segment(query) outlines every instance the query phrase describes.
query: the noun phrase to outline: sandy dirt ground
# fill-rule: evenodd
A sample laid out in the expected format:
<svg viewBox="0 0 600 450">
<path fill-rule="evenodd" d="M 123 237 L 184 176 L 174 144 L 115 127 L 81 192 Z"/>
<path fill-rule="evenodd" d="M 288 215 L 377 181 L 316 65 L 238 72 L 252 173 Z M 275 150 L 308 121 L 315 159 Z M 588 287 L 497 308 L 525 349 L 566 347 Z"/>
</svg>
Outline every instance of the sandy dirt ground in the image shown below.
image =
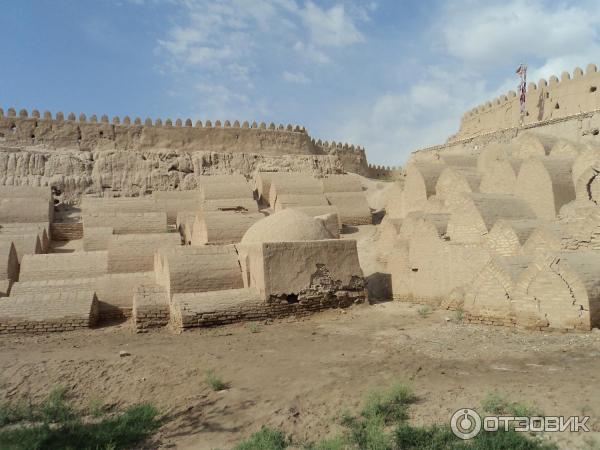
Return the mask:
<svg viewBox="0 0 600 450">
<path fill-rule="evenodd" d="M 547 415 L 589 415 L 592 433 L 551 435 L 564 449 L 583 448 L 584 438 L 600 435 L 600 333 L 580 334 L 547 334 L 459 323 L 450 311 L 435 311 L 424 319 L 418 312 L 419 307 L 394 301 L 372 305 L 359 305 L 343 311 L 333 310 L 299 321 L 292 319 L 258 326 L 258 331 L 243 324 L 174 335 L 165 330 L 143 335 L 133 334 L 128 324 L 54 335 L 0 337 L 0 400 L 15 400 L 28 397 L 41 398 L 55 386 L 66 386 L 75 402 L 83 408 L 95 399 L 119 407 L 143 401 L 153 402 L 163 411 L 167 421 L 148 448 L 227 449 L 265 424 L 280 428 L 297 441 L 312 441 L 339 431 L 339 416 L 344 410 L 355 411 L 369 391 L 400 381 L 411 384 L 419 400 L 411 409 L 411 419 L 415 424 L 447 423 L 453 412 L 462 407 L 478 407 L 488 392 L 500 391 L 512 400 L 536 404 Z M 209 368 L 230 384 L 230 389 L 214 393 L 203 380 Z M 120 350 L 129 352 L 131 356 L 119 357 Z"/>
</svg>

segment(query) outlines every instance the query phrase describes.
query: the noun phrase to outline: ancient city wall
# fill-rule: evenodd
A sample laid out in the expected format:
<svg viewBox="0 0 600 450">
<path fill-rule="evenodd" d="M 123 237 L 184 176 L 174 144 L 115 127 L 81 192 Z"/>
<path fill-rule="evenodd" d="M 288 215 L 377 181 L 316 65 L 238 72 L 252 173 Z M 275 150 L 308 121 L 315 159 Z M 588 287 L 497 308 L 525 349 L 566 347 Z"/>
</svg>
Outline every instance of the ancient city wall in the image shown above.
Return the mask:
<svg viewBox="0 0 600 450">
<path fill-rule="evenodd" d="M 585 72 L 580 68 L 576 68 L 572 75 L 568 72 L 563 72 L 560 78 L 553 76 L 547 81 L 543 78 L 537 83 L 528 83 L 523 125 L 530 125 L 551 120 L 570 117 L 600 109 L 600 74 L 594 64 L 589 64 Z M 476 107 L 464 114 L 459 131 L 451 140 L 458 140 L 504 129 L 521 126 L 520 102 L 516 91 L 509 91 L 508 93 Z"/>
<path fill-rule="evenodd" d="M 52 148 L 73 148 L 86 151 L 101 149 L 128 150 L 140 150 L 152 148 L 163 148 L 183 150 L 194 150 L 201 148 L 206 151 L 239 153 L 284 154 L 318 154 L 319 150 L 303 128 L 298 125 L 280 125 L 260 123 L 244 123 L 216 120 L 214 125 L 209 121 L 192 123 L 189 118 L 185 121 L 166 119 L 164 124 L 160 118 L 153 122 L 149 118 L 142 124 L 141 118 L 136 119 L 113 117 L 111 122 L 105 114 L 98 120 L 95 114 L 88 119 L 83 113 L 77 117 L 71 112 L 66 119 L 60 111 L 53 116 L 47 110 L 42 116 L 36 109 L 29 114 L 26 110 L 22 110 L 17 114 L 14 108 L 9 108 L 5 114 L 0 108 L 0 137 L 8 144 L 32 145 L 43 144 Z"/>
<path fill-rule="evenodd" d="M 316 140 L 310 137 L 304 127 L 233 121 L 197 122 L 166 119 L 147 120 L 114 117 L 111 122 L 107 116 L 100 117 L 70 114 L 65 118 L 62 113 L 56 113 L 20 110 L 9 108 L 6 112 L 0 108 L 0 185 L 31 186 L 56 186 L 63 190 L 79 193 L 86 191 L 100 192 L 107 189 L 138 195 L 140 190 L 166 189 L 194 189 L 193 175 L 241 173 L 249 178 L 255 170 L 272 170 L 295 171 L 322 174 L 348 171 L 365 175 L 369 171 L 364 148 L 346 144 Z"/>
</svg>

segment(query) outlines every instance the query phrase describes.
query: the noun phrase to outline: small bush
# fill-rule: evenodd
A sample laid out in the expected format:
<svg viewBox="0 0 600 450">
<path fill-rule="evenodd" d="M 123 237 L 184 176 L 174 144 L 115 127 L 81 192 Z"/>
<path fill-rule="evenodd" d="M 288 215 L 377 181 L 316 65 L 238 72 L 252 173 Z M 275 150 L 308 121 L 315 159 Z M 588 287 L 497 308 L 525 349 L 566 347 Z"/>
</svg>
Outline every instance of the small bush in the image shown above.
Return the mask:
<svg viewBox="0 0 600 450">
<path fill-rule="evenodd" d="M 390 436 L 384 431 L 385 423 L 381 416 L 374 415 L 364 418 L 347 418 L 344 424 L 347 428 L 345 439 L 352 447 L 356 447 L 360 449 L 379 450 L 385 450 L 389 447 L 390 441 Z"/>
<path fill-rule="evenodd" d="M 67 402 L 65 396 L 65 389 L 59 388 L 52 391 L 46 400 L 38 405 L 30 407 L 26 417 L 22 414 L 18 420 L 15 408 L 5 407 L 0 409 L 11 413 L 8 420 L 4 420 L 2 424 L 11 423 L 15 425 L 7 429 L 0 428 L 0 448 L 15 450 L 44 449 L 54 449 L 115 450 L 135 447 L 149 437 L 160 425 L 157 409 L 147 404 L 133 406 L 114 416 L 92 423 L 82 420 L 83 414 L 73 409 Z"/>
<path fill-rule="evenodd" d="M 346 440 L 341 436 L 335 436 L 335 437 L 328 439 L 322 441 L 318 443 L 306 446 L 307 450 L 347 450 Z"/>
<path fill-rule="evenodd" d="M 455 310 L 455 319 L 457 323 L 462 323 L 464 319 L 464 309 L 461 307 L 460 307 Z"/>
<path fill-rule="evenodd" d="M 408 405 L 416 400 L 410 388 L 402 384 L 395 384 L 389 390 L 373 392 L 369 395 L 359 417 L 354 417 L 346 413 L 342 418 L 342 425 L 347 428 L 344 438 L 345 442 L 360 449 L 379 450 L 385 450 L 391 447 L 392 438 L 385 430 L 386 426 L 404 422 L 408 417 Z"/>
<path fill-rule="evenodd" d="M 213 391 L 220 391 L 228 388 L 230 386 L 219 377 L 214 373 L 214 370 L 210 370 L 206 372 L 205 382 L 210 386 Z"/>
<path fill-rule="evenodd" d="M 416 427 L 406 424 L 401 424 L 395 431 L 395 440 L 398 447 L 406 450 L 415 449 L 451 449 L 453 444 L 457 444 L 457 439 L 449 428 L 437 426 L 427 427 Z"/>
<path fill-rule="evenodd" d="M 260 329 L 258 323 L 254 322 L 252 322 L 248 324 L 248 328 L 251 333 L 256 333 L 260 332 Z"/>
<path fill-rule="evenodd" d="M 361 413 L 364 418 L 375 417 L 381 417 L 386 425 L 406 420 L 408 417 L 408 406 L 416 400 L 411 388 L 403 384 L 394 384 L 388 391 L 374 392 L 370 394 Z"/>
<path fill-rule="evenodd" d="M 283 433 L 278 430 L 263 426 L 261 430 L 251 435 L 249 439 L 241 443 L 234 447 L 234 450 L 284 450 L 287 446 L 287 442 Z"/>
<path fill-rule="evenodd" d="M 555 450 L 558 448 L 555 444 L 542 442 L 538 439 L 531 439 L 526 434 L 513 431 L 506 431 L 488 432 L 482 431 L 479 435 L 472 440 L 472 446 L 463 445 L 464 450 L 485 450 L 496 449 L 525 450 Z"/>
<path fill-rule="evenodd" d="M 103 416 L 105 412 L 104 410 L 105 406 L 101 400 L 97 398 L 94 398 L 89 401 L 88 411 L 91 416 L 95 418 L 98 418 Z"/>
<path fill-rule="evenodd" d="M 525 434 L 509 431 L 487 432 L 483 431 L 473 439 L 464 441 L 454 436 L 450 428 L 446 426 L 414 427 L 404 423 L 395 430 L 395 448 L 405 450 L 502 450 L 552 450 L 557 448 L 554 444 L 545 444 L 529 438 Z"/>
<path fill-rule="evenodd" d="M 557 448 L 554 444 L 544 443 L 525 434 L 512 431 L 482 432 L 472 440 L 464 441 L 455 436 L 448 425 L 440 426 L 418 427 L 408 424 L 408 408 L 416 399 L 411 389 L 404 384 L 397 384 L 385 391 L 375 392 L 369 395 L 358 417 L 347 413 L 343 414 L 341 422 L 345 429 L 342 434 L 326 440 L 303 446 L 308 450 L 553 450 Z M 286 441 L 281 431 L 264 428 L 248 440 L 236 446 L 234 450 L 281 450 L 293 444 Z M 498 397 L 487 399 L 487 405 L 501 411 L 507 402 L 501 403 Z"/>
<path fill-rule="evenodd" d="M 31 405 L 27 405 L 19 404 L 15 405 L 7 404 L 0 404 L 0 427 L 10 424 L 15 423 L 26 420 L 32 420 L 34 413 L 32 409 Z"/>
<path fill-rule="evenodd" d="M 46 400 L 39 406 L 39 419 L 45 423 L 64 423 L 74 419 L 75 415 L 73 411 L 66 401 L 66 388 L 62 387 L 57 387 L 51 391 Z"/>
<path fill-rule="evenodd" d="M 482 402 L 482 407 L 484 411 L 490 414 L 501 415 L 509 415 L 521 417 L 543 416 L 543 413 L 533 406 L 507 400 L 505 396 L 495 392 L 494 392 L 487 395 Z"/>
<path fill-rule="evenodd" d="M 417 311 L 419 315 L 423 318 L 425 318 L 429 316 L 432 312 L 431 308 L 428 306 L 421 306 Z"/>
</svg>

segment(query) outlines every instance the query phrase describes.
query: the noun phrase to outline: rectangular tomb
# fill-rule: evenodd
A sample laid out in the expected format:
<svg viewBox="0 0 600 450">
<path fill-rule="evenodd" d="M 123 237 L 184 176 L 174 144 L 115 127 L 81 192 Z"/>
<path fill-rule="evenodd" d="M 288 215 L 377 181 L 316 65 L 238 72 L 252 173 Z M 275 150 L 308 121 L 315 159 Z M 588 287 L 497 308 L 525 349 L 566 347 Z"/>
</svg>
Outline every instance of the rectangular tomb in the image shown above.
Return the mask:
<svg viewBox="0 0 600 450">
<path fill-rule="evenodd" d="M 62 292 L 52 294 L 15 296 L 0 298 L 0 334 L 49 332 L 66 331 L 91 327 L 96 323 L 98 316 L 98 306 L 94 292 L 89 290 Z"/>
</svg>

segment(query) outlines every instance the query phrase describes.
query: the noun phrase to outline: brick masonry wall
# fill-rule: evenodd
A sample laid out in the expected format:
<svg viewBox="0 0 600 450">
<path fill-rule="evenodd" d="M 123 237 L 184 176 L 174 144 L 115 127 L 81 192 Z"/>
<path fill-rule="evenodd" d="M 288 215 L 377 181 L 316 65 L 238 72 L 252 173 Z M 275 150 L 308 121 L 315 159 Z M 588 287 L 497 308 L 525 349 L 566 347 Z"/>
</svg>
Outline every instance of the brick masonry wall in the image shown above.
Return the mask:
<svg viewBox="0 0 600 450">
<path fill-rule="evenodd" d="M 53 240 L 60 241 L 65 241 L 83 239 L 83 223 L 52 223 L 50 229 L 51 227 L 51 235 Z"/>
<path fill-rule="evenodd" d="M 0 334 L 37 333 L 71 331 L 76 329 L 93 327 L 98 321 L 99 314 L 98 303 L 94 295 L 89 302 L 86 298 L 93 292 L 83 291 L 80 293 L 75 292 L 29 298 L 25 300 L 14 298 L 5 298 L 7 302 L 20 303 L 15 308 L 4 305 L 0 315 Z M 44 317 L 44 311 L 48 308 L 55 308 L 52 312 L 53 318 Z"/>
<path fill-rule="evenodd" d="M 133 301 L 132 318 L 134 330 L 138 333 L 148 332 L 151 329 L 163 327 L 168 324 L 170 316 L 170 309 L 167 297 L 166 290 L 161 286 L 150 284 L 137 286 Z"/>
<path fill-rule="evenodd" d="M 177 330 L 183 330 L 196 327 L 210 327 L 246 321 L 253 321 L 282 318 L 291 316 L 304 317 L 323 310 L 334 308 L 345 308 L 357 303 L 363 303 L 367 297 L 364 290 L 350 291 L 345 290 L 323 295 L 298 296 L 297 301 L 290 302 L 287 298 L 277 298 L 273 297 L 267 302 L 255 301 L 242 303 L 225 309 L 217 308 L 211 311 L 206 311 L 196 314 L 189 314 L 182 317 L 181 314 L 173 314 L 171 324 Z"/>
<path fill-rule="evenodd" d="M 568 333 L 585 333 L 590 331 L 588 330 L 579 328 L 559 328 L 547 326 L 540 322 L 536 323 L 532 322 L 528 323 L 521 323 L 514 318 L 506 318 L 474 315 L 472 314 L 464 313 L 463 317 L 463 321 L 467 323 L 512 327 L 536 331 Z"/>
</svg>

